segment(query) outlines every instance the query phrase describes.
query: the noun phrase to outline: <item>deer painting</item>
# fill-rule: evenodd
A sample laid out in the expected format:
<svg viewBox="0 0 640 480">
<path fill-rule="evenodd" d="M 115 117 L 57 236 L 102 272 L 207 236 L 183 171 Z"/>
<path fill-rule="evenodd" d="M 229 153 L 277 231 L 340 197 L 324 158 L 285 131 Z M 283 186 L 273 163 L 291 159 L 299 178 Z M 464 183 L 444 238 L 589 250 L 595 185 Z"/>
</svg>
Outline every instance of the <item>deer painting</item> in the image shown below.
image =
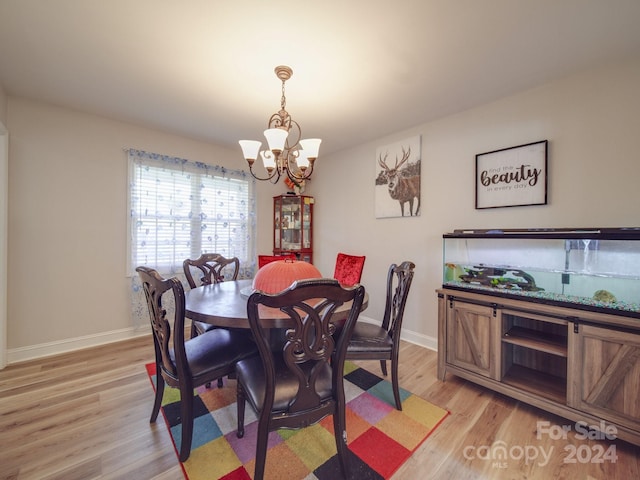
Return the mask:
<svg viewBox="0 0 640 480">
<path fill-rule="evenodd" d="M 409 202 L 409 216 L 418 215 L 420 208 L 420 183 L 419 164 L 417 173 L 415 167 L 410 169 L 408 165 L 401 169 L 411 155 L 411 147 L 406 150 L 402 146 L 402 157 L 399 161 L 396 155 L 394 167 L 390 168 L 387 164 L 388 151 L 384 154 L 384 159 L 381 154 L 378 159 L 378 163 L 383 170 L 380 174 L 387 178 L 389 196 L 400 203 L 401 215 L 405 217 L 405 203 Z M 417 199 L 417 205 L 415 211 L 413 211 L 414 199 Z"/>
</svg>

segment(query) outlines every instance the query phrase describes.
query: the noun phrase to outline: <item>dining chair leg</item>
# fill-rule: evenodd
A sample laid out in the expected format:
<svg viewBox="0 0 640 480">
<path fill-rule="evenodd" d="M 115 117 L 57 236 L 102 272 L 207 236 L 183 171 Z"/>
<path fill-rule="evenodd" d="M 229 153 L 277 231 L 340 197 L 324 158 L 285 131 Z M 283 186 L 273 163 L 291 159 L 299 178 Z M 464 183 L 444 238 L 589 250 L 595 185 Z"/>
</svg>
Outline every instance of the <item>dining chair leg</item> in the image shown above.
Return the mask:
<svg viewBox="0 0 640 480">
<path fill-rule="evenodd" d="M 350 473 L 348 451 L 347 444 L 346 423 L 346 419 L 343 409 L 342 414 L 335 412 L 333 416 L 334 429 L 334 433 L 337 451 L 340 464 L 344 478 L 350 478 Z"/>
<path fill-rule="evenodd" d="M 181 416 L 181 440 L 179 460 L 184 463 L 189 457 L 191 448 L 193 431 L 193 424 L 194 420 L 193 415 L 193 402 L 194 398 L 193 393 L 193 389 L 189 386 L 181 387 L 180 390 Z"/>
<path fill-rule="evenodd" d="M 150 423 L 155 423 L 156 420 L 161 407 L 161 405 L 164 389 L 165 384 L 164 379 L 160 373 L 160 366 L 156 364 L 156 390 L 154 403 L 150 420 Z"/>
<path fill-rule="evenodd" d="M 245 398 L 244 391 L 241 384 L 238 381 L 237 388 L 237 429 L 236 436 L 241 439 L 244 435 L 244 427 L 245 403 Z"/>
<path fill-rule="evenodd" d="M 223 388 L 223 381 L 222 377 L 221 377 L 217 379 L 217 387 L 219 388 Z M 207 382 L 204 387 L 208 389 L 211 388 L 211 382 Z"/>
<path fill-rule="evenodd" d="M 263 480 L 265 469 L 268 437 L 269 433 L 268 424 L 268 417 L 262 419 L 262 414 L 259 422 L 257 436 L 256 456 L 255 463 L 255 468 L 253 480 Z"/>
<path fill-rule="evenodd" d="M 380 360 L 381 369 L 383 376 L 387 376 L 387 369 L 386 360 Z"/>
<path fill-rule="evenodd" d="M 397 410 L 402 411 L 402 407 L 399 390 L 398 371 L 398 363 L 397 359 L 391 361 L 392 365 L 392 384 L 393 392 Z"/>
</svg>

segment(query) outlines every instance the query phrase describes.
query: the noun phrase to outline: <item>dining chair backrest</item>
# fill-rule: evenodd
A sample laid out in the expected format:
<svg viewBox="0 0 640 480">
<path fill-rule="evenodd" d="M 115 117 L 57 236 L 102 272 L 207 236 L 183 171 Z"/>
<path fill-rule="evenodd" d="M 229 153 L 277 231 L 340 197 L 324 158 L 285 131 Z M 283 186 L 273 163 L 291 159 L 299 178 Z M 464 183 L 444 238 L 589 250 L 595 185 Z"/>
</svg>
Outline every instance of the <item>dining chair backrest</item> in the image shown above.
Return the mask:
<svg viewBox="0 0 640 480">
<path fill-rule="evenodd" d="M 359 256 L 342 253 L 338 253 L 337 256 L 335 265 L 334 278 L 344 285 L 351 286 L 360 283 L 366 256 Z"/>
<path fill-rule="evenodd" d="M 297 281 L 285 291 L 277 294 L 269 294 L 258 291 L 249 297 L 247 308 L 248 318 L 261 358 L 242 361 L 237 364 L 236 373 L 238 384 L 238 436 L 244 435 L 244 399 L 248 399 L 259 414 L 258 441 L 256 460 L 256 478 L 262 478 L 266 454 L 267 432 L 281 428 L 299 429 L 315 424 L 328 415 L 333 415 L 335 436 L 340 459 L 344 469 L 348 469 L 346 462 L 345 403 L 343 379 L 346 348 L 361 309 L 365 291 L 363 286 L 345 287 L 334 279 L 321 278 Z M 264 323 L 272 320 L 262 318 L 274 316 L 274 308 L 289 323 L 284 344 L 280 343 L 280 348 L 275 348 L 270 340 L 270 332 Z M 352 302 L 346 320 L 337 322 L 333 312 L 346 302 Z"/>
<path fill-rule="evenodd" d="M 258 255 L 258 268 L 261 268 L 266 265 L 272 262 L 288 259 L 296 260 L 297 258 L 295 254 L 291 253 L 292 254 L 274 255 Z"/>
<path fill-rule="evenodd" d="M 310 279 L 295 282 L 290 288 L 279 294 L 273 295 L 257 292 L 250 296 L 247 307 L 248 319 L 264 364 L 266 375 L 267 392 L 274 393 L 275 367 L 280 357 L 298 381 L 297 395 L 286 410 L 291 413 L 320 407 L 327 392 L 321 391 L 328 386 L 316 384 L 315 379 L 321 369 L 330 368 L 334 385 L 331 389 L 332 393 L 341 391 L 344 357 L 351 332 L 359 315 L 364 295 L 364 287 L 344 288 L 334 279 Z M 279 309 L 292 324 L 286 331 L 286 342 L 281 351 L 273 351 L 269 328 L 264 328 L 262 318 L 268 311 L 263 308 Z M 332 314 L 340 305 L 353 301 L 347 318 L 343 325 L 337 326 L 332 319 Z M 299 426 L 299 418 L 282 423 Z M 265 405 L 269 405 L 273 400 L 266 399 Z M 340 335 L 333 336 L 338 330 Z"/>
<path fill-rule="evenodd" d="M 225 280 L 237 280 L 240 265 L 238 257 L 227 258 L 217 253 L 205 253 L 196 259 L 186 259 L 183 263 L 183 269 L 186 279 L 192 289 L 198 286 L 218 283 Z M 194 278 L 194 274 L 201 274 L 198 284 Z"/>
<path fill-rule="evenodd" d="M 389 269 L 387 277 L 387 288 L 385 310 L 382 323 L 382 328 L 388 330 L 390 335 L 395 341 L 399 341 L 406 303 L 414 274 L 415 264 L 410 261 L 404 261 L 400 265 L 392 264 Z"/>
<path fill-rule="evenodd" d="M 177 381 L 178 377 L 190 375 L 184 346 L 185 338 L 184 332 L 185 314 L 185 297 L 182 283 L 176 278 L 163 279 L 156 270 L 142 266 L 136 268 L 141 280 L 149 311 L 157 364 L 169 377 Z M 173 311 L 172 318 L 167 318 L 167 311 Z M 173 303 L 172 307 L 168 308 L 169 303 Z"/>
</svg>

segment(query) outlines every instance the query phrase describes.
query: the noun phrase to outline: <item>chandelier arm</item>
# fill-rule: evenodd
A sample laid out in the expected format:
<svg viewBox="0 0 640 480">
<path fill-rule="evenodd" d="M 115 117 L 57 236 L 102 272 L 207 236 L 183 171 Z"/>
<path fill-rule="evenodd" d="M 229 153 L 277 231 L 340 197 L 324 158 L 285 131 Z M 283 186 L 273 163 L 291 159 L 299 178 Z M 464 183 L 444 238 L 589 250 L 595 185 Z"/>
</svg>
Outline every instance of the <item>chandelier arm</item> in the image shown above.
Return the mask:
<svg viewBox="0 0 640 480">
<path fill-rule="evenodd" d="M 288 120 L 287 131 L 288 129 L 289 134 L 286 141 L 286 146 L 288 150 L 293 151 L 300 147 L 299 142 L 302 137 L 302 133 L 300 125 L 294 120 L 289 116 L 287 120 Z"/>
<path fill-rule="evenodd" d="M 288 131 L 291 127 L 291 123 L 292 119 L 288 112 L 282 110 L 272 114 L 267 124 L 267 128 L 280 128 Z"/>
<path fill-rule="evenodd" d="M 267 175 L 266 177 L 261 177 L 255 174 L 253 170 L 253 165 L 249 163 L 249 171 L 252 176 L 257 180 L 262 181 L 272 181 L 274 184 L 278 182 L 280 178 L 281 174 L 280 169 L 278 168 L 273 169 L 272 173 Z"/>
<path fill-rule="evenodd" d="M 298 175 L 291 170 L 287 164 L 286 172 L 289 179 L 295 182 L 306 181 L 304 180 L 309 180 L 313 172 L 313 163 L 310 163 L 310 166 L 305 170 L 303 175 Z"/>
</svg>

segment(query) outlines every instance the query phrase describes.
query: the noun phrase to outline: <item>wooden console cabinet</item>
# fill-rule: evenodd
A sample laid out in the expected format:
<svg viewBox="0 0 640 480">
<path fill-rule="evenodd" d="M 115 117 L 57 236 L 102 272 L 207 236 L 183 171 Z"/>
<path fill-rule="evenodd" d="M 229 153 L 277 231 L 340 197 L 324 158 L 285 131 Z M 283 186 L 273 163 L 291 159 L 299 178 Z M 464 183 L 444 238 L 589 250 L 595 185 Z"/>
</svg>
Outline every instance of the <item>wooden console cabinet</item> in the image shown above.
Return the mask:
<svg viewBox="0 0 640 480">
<path fill-rule="evenodd" d="M 616 437 L 640 446 L 640 319 L 620 314 L 612 314 L 535 302 L 456 289 L 444 288 L 438 291 L 439 330 L 438 337 L 438 376 L 441 381 L 450 373 L 570 420 L 584 422 L 595 428 L 616 428 Z"/>
</svg>

